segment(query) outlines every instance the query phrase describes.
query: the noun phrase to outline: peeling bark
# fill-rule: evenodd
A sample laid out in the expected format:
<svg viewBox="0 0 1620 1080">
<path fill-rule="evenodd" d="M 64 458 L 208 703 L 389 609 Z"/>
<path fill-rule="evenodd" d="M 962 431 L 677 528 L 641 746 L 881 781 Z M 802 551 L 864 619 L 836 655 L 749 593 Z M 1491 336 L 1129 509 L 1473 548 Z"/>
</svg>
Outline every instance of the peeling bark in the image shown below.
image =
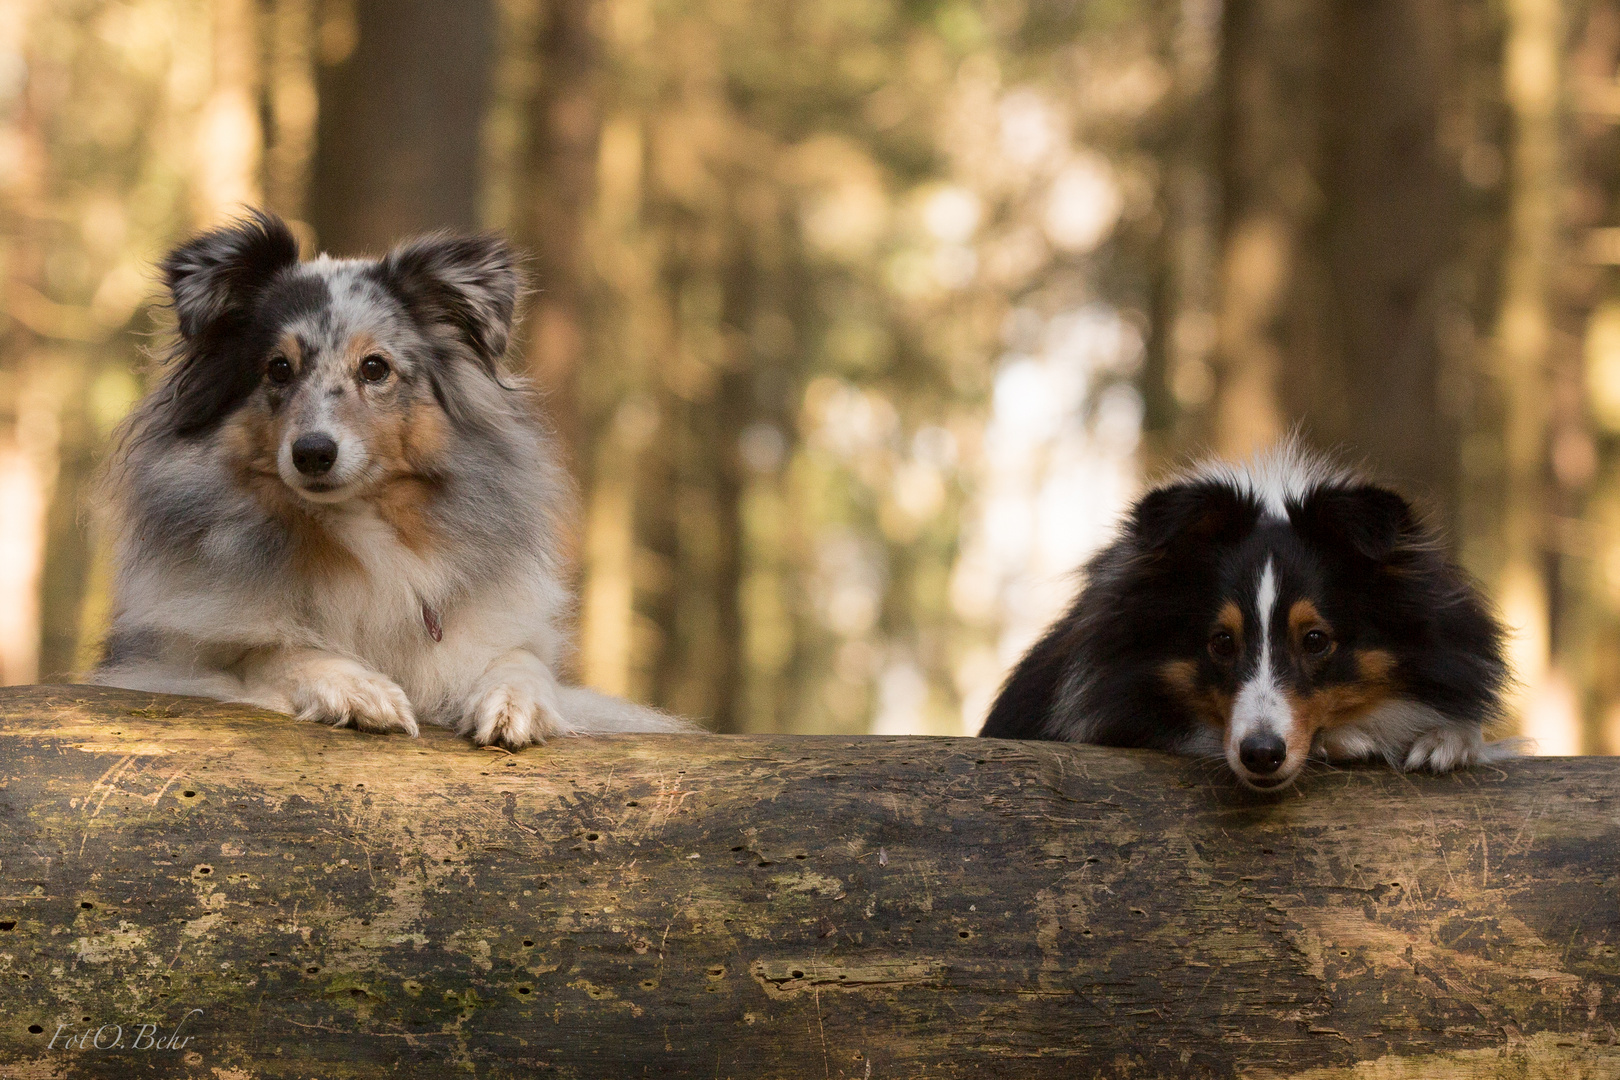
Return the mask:
<svg viewBox="0 0 1620 1080">
<path fill-rule="evenodd" d="M 230 706 L 79 686 L 0 690 L 0 1076 L 477 1076 L 905 1076 L 1612 1077 L 1620 1074 L 1620 776 L 1612 759 L 1537 759 L 1435 779 L 1371 770 L 1321 772 L 1280 798 L 1246 795 L 1218 771 L 1148 752 L 968 739 L 645 736 L 562 740 L 515 755 L 474 748 L 438 730 L 415 740 L 340 732 Z M 62 1038 L 121 1024 L 123 1049 L 63 1048 Z M 185 1019 L 180 1049 L 131 1048 L 146 1023 L 159 1041 Z"/>
</svg>

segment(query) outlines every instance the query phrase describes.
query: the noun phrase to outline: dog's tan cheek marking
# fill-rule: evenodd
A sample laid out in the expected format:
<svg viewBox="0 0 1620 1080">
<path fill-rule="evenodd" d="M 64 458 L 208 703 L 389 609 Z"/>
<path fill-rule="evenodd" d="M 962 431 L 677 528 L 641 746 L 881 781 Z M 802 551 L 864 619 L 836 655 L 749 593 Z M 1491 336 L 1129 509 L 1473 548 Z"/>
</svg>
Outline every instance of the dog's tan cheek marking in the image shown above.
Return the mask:
<svg viewBox="0 0 1620 1080">
<path fill-rule="evenodd" d="M 246 486 L 246 477 L 251 474 L 275 474 L 279 441 L 279 427 L 260 398 L 245 403 L 222 424 L 218 437 L 221 451 L 242 483 Z"/>
<path fill-rule="evenodd" d="M 1287 694 L 1294 721 L 1288 743 L 1292 751 L 1296 737 L 1307 753 L 1317 732 L 1338 727 L 1361 718 L 1389 699 L 1396 689 L 1393 674 L 1396 662 L 1393 655 L 1383 650 L 1360 650 L 1355 653 L 1358 677 L 1355 681 L 1330 685 L 1317 690 L 1303 693 L 1290 690 Z M 1312 608 L 1310 622 L 1295 623 L 1291 613 L 1291 627 L 1320 625 Z"/>
<path fill-rule="evenodd" d="M 1224 730 L 1229 722 L 1233 697 L 1216 687 L 1199 687 L 1197 680 L 1198 664 L 1189 660 L 1174 660 L 1162 665 L 1159 673 L 1168 688 L 1201 722 L 1218 730 Z"/>
<path fill-rule="evenodd" d="M 415 471 L 434 471 L 445 450 L 448 439 L 446 416 L 429 394 L 425 399 L 412 403 L 403 426 L 402 457 Z"/>
<path fill-rule="evenodd" d="M 1295 723 L 1295 730 L 1309 741 L 1320 730 L 1334 728 L 1358 719 L 1389 699 L 1394 689 L 1392 682 L 1386 678 L 1367 678 L 1364 670 L 1363 677 L 1353 682 L 1332 685 L 1307 693 L 1288 692 L 1288 696 Z"/>
<path fill-rule="evenodd" d="M 425 507 L 434 493 L 432 475 L 446 440 L 443 414 L 433 402 L 397 400 L 373 414 L 379 418 L 367 435 L 374 440 L 374 459 L 385 477 L 371 500 L 380 517 L 391 527 L 404 547 L 422 556 L 436 546 L 437 536 Z"/>
</svg>

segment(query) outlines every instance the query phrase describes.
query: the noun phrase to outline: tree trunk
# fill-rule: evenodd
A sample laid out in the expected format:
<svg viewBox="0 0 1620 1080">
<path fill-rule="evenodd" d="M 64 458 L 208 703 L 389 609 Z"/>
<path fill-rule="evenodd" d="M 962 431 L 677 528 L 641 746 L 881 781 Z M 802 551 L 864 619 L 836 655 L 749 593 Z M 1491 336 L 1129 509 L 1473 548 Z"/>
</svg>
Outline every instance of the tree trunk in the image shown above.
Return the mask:
<svg viewBox="0 0 1620 1080">
<path fill-rule="evenodd" d="M 1599 1077 L 1620 1073 L 1620 913 L 1613 886 L 1620 869 L 1620 774 L 1608 759 L 1535 759 L 1438 778 L 1365 770 L 1318 772 L 1279 797 L 1247 795 L 1221 771 L 1151 752 L 971 739 L 673 736 L 564 739 L 514 755 L 477 749 L 437 729 L 416 740 L 336 731 L 231 706 L 79 686 L 0 691 L 0 1037 L 0 1059 L 14 1076 L 125 1077 L 146 1070 L 266 1077 L 407 1075 L 826 1077 L 956 1076 Z M 190 1038 L 173 1052 L 138 1041 L 147 1039 Z"/>
<path fill-rule="evenodd" d="M 598 73 L 600 46 L 592 22 L 593 0 L 549 0 L 544 6 L 536 44 L 541 79 L 530 108 L 530 140 L 515 218 L 519 238 L 532 254 L 531 275 L 534 291 L 526 335 L 529 370 L 543 391 L 568 464 L 582 480 L 590 462 L 583 452 L 585 432 L 578 381 L 589 329 L 583 236 L 595 196 L 600 126 Z"/>
<path fill-rule="evenodd" d="M 1325 393 L 1300 403 L 1324 445 L 1342 445 L 1352 458 L 1372 461 L 1380 476 L 1427 500 L 1454 523 L 1458 449 L 1455 423 L 1441 402 L 1440 311 L 1450 285 L 1448 273 L 1460 255 L 1462 193 L 1455 155 L 1442 146 L 1440 127 L 1447 86 L 1455 85 L 1449 0 L 1337 0 L 1329 20 L 1325 74 L 1322 186 L 1326 201 L 1320 234 L 1331 298 L 1322 318 L 1330 322 L 1332 372 Z"/>
<path fill-rule="evenodd" d="M 409 234 L 440 228 L 471 230 L 478 226 L 480 135 L 491 88 L 495 19 L 491 0 L 355 0 L 353 26 L 342 24 L 332 14 L 321 31 L 328 65 L 319 78 L 319 112 L 311 194 L 311 220 L 321 249 L 337 255 L 377 254 Z"/>
<path fill-rule="evenodd" d="M 1545 695 L 1558 677 L 1552 668 L 1550 565 L 1547 519 L 1551 508 L 1547 479 L 1549 369 L 1553 335 L 1552 293 L 1560 236 L 1560 129 L 1562 6 L 1555 0 L 1512 0 L 1506 5 L 1507 25 L 1503 89 L 1514 127 L 1508 168 L 1510 192 L 1494 369 L 1501 426 L 1499 560 L 1494 593 L 1507 621 L 1517 631 L 1509 645 L 1512 671 L 1519 689 L 1516 711 L 1527 715 L 1529 734 L 1555 747 L 1575 747 L 1571 709 L 1545 708 Z"/>
<path fill-rule="evenodd" d="M 1324 14 L 1319 0 L 1233 0 L 1226 9 L 1220 70 L 1223 105 L 1220 172 L 1222 181 L 1223 217 L 1218 287 L 1218 341 L 1211 423 L 1215 450 L 1230 457 L 1243 457 L 1272 444 L 1289 430 L 1283 381 L 1320 368 L 1320 276 L 1307 240 L 1320 204 L 1318 153 L 1320 61 Z"/>
<path fill-rule="evenodd" d="M 1301 421 L 1307 442 L 1342 453 L 1455 518 L 1458 439 L 1441 400 L 1440 313 L 1461 246 L 1460 186 L 1455 153 L 1442 145 L 1441 126 L 1455 35 L 1448 5 L 1438 0 L 1406 4 L 1380 0 L 1237 0 L 1228 6 L 1222 67 L 1226 142 L 1222 168 L 1225 208 L 1221 268 L 1220 351 L 1213 435 L 1220 451 L 1241 455 L 1270 443 Z"/>
</svg>

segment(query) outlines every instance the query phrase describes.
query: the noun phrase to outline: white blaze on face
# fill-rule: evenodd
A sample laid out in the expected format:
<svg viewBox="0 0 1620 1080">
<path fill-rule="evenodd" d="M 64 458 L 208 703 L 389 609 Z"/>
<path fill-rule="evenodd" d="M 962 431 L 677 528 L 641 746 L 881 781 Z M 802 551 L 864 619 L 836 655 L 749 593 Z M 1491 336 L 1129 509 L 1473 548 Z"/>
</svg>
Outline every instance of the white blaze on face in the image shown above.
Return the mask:
<svg viewBox="0 0 1620 1080">
<path fill-rule="evenodd" d="M 1238 748 L 1247 736 L 1271 732 L 1286 742 L 1294 720 L 1288 701 L 1277 681 L 1272 663 L 1270 638 L 1272 617 L 1277 597 L 1276 579 L 1272 560 L 1268 557 L 1257 588 L 1256 607 L 1260 640 L 1260 654 L 1256 670 L 1241 687 L 1235 700 L 1227 740 L 1227 753 L 1235 772 L 1239 770 Z"/>
</svg>

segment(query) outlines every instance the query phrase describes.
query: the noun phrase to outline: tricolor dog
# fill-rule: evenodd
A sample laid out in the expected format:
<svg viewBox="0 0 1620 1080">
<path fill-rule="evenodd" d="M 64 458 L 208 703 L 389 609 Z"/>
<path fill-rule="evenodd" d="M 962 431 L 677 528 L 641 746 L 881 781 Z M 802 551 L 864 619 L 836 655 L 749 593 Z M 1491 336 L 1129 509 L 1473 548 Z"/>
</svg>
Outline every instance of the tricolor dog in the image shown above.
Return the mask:
<svg viewBox="0 0 1620 1080">
<path fill-rule="evenodd" d="M 1208 464 L 1151 491 L 1131 509 L 1117 539 L 1087 564 L 1078 599 L 1010 674 L 981 731 L 983 736 L 1060 740 L 1223 757 L 1243 784 L 1268 791 L 1289 785 L 1313 755 L 1335 760 L 1378 758 L 1404 770 L 1446 771 L 1514 754 L 1509 743 L 1486 743 L 1482 729 L 1497 717 L 1506 676 L 1502 627 L 1471 580 L 1446 558 L 1436 538 L 1401 495 L 1285 447 L 1247 466 Z"/>
</svg>

